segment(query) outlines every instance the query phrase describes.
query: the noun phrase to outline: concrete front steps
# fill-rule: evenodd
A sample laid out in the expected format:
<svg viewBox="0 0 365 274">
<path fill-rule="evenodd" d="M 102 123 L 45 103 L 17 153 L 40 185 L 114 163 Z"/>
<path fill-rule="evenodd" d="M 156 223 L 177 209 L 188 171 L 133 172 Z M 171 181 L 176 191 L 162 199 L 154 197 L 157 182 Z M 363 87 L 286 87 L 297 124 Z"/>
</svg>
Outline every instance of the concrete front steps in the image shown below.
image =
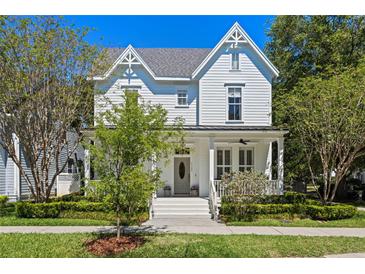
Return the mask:
<svg viewBox="0 0 365 274">
<path fill-rule="evenodd" d="M 210 219 L 211 215 L 209 209 L 209 201 L 207 198 L 193 197 L 161 197 L 153 200 L 153 204 L 152 213 L 153 219 L 168 219 L 185 218 L 189 218 Z"/>
</svg>

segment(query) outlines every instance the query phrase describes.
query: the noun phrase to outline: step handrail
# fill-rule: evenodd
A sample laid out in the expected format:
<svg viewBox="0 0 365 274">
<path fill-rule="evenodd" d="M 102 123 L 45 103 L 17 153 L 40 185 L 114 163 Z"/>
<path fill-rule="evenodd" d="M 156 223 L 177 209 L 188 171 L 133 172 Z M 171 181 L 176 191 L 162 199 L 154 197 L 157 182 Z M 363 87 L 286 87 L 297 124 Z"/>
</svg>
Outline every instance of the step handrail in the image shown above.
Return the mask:
<svg viewBox="0 0 365 274">
<path fill-rule="evenodd" d="M 215 221 L 219 220 L 218 219 L 219 213 L 218 201 L 217 197 L 217 193 L 214 182 L 215 181 L 211 180 L 209 186 L 209 198 L 210 204 L 209 202 L 211 213 L 212 214 Z"/>
</svg>

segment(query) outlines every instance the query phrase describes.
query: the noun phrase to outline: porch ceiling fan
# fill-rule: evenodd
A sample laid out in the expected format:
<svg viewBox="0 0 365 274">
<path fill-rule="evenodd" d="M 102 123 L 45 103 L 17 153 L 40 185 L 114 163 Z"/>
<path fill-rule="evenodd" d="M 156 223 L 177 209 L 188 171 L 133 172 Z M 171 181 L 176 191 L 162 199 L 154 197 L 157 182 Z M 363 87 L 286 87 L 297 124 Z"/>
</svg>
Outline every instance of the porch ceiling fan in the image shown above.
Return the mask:
<svg viewBox="0 0 365 274">
<path fill-rule="evenodd" d="M 239 142 L 240 143 L 244 145 L 247 145 L 248 142 L 250 142 L 250 140 L 246 140 L 240 139 Z"/>
</svg>

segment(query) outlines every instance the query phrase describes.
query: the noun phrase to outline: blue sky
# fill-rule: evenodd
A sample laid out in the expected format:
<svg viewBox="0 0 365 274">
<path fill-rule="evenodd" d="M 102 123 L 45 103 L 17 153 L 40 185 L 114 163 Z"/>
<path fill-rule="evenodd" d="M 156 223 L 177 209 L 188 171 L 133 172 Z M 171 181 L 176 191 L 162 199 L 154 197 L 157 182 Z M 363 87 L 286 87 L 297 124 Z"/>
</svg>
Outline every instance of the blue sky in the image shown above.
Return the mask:
<svg viewBox="0 0 365 274">
<path fill-rule="evenodd" d="M 260 48 L 263 49 L 265 43 L 268 39 L 266 33 L 270 26 L 270 22 L 274 19 L 274 16 L 65 16 L 69 21 L 77 26 L 88 26 L 96 29 L 87 37 L 89 42 L 108 47 L 126 47 L 129 43 L 136 47 L 189 47 L 210 48 L 215 46 L 216 44 L 226 32 L 237 20 L 241 25 Z"/>
</svg>

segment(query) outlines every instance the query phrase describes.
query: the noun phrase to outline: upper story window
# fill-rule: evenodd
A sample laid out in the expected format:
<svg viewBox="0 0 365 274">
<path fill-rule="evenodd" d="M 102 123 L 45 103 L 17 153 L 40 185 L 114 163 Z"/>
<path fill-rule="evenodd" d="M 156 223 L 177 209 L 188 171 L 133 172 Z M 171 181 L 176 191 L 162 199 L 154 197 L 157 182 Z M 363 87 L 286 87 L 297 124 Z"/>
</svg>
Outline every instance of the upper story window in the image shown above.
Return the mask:
<svg viewBox="0 0 365 274">
<path fill-rule="evenodd" d="M 177 106 L 188 106 L 188 94 L 187 90 L 178 90 L 177 93 Z"/>
<path fill-rule="evenodd" d="M 239 70 L 239 53 L 235 53 L 235 52 L 231 54 L 231 69 L 234 70 Z"/>
<path fill-rule="evenodd" d="M 228 88 L 228 120 L 231 121 L 241 121 L 242 119 L 242 88 L 240 87 L 232 87 Z"/>
</svg>

